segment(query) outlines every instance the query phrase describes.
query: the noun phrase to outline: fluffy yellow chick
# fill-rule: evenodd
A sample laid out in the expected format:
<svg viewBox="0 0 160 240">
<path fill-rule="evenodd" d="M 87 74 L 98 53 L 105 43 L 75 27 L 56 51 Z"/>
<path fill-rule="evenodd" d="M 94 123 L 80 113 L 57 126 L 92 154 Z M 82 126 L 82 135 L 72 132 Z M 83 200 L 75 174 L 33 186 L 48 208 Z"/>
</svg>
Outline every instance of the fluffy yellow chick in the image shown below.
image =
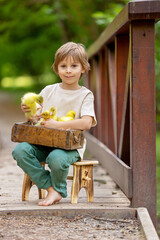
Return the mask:
<svg viewBox="0 0 160 240">
<path fill-rule="evenodd" d="M 75 116 L 75 111 L 71 110 L 67 112 L 66 116 L 64 116 L 60 118 L 59 117 L 59 121 L 69 121 L 74 120 Z"/>
<path fill-rule="evenodd" d="M 37 126 L 41 126 L 41 122 L 46 121 L 48 119 L 50 119 L 50 112 L 46 110 L 46 112 L 45 110 L 42 114 L 42 118 L 34 125 Z"/>
<path fill-rule="evenodd" d="M 42 121 L 45 121 L 50 118 L 50 112 L 47 110 L 43 112 L 42 115 Z"/>
<path fill-rule="evenodd" d="M 22 103 L 29 107 L 30 108 L 30 112 L 26 112 L 25 115 L 27 118 L 31 119 L 33 115 L 34 116 L 36 114 L 37 110 L 37 105 L 36 103 L 40 104 L 39 105 L 43 103 L 43 97 L 40 95 L 33 93 L 26 93 L 22 98 Z"/>
<path fill-rule="evenodd" d="M 49 111 L 50 113 L 50 118 L 55 120 L 58 121 L 58 117 L 56 116 L 57 110 L 56 112 L 56 107 L 52 106 L 54 107 L 51 107 Z"/>
</svg>

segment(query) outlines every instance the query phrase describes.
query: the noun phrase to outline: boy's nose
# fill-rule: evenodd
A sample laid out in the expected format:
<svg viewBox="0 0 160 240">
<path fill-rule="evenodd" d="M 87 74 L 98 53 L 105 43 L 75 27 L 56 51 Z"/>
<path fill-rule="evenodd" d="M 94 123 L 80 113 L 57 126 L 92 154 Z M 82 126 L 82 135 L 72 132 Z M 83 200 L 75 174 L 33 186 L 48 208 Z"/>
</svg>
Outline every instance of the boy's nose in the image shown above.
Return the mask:
<svg viewBox="0 0 160 240">
<path fill-rule="evenodd" d="M 71 72 L 71 68 L 69 67 L 68 66 L 66 70 L 68 74 L 68 72 Z"/>
</svg>

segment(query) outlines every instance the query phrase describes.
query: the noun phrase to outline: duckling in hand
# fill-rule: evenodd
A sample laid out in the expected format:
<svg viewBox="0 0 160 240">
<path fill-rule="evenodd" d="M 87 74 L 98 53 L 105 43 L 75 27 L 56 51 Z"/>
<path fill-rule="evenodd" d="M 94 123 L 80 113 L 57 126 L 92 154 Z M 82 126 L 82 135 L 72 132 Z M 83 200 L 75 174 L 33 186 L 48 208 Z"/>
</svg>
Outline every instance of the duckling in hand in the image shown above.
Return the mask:
<svg viewBox="0 0 160 240">
<path fill-rule="evenodd" d="M 40 106 L 43 102 L 43 97 L 40 95 L 33 93 L 26 93 L 22 98 L 22 103 L 26 105 L 26 106 L 30 108 L 30 112 L 25 112 L 25 116 L 29 119 L 31 119 L 33 115 L 34 116 L 36 114 L 37 110 L 37 102 Z"/>
<path fill-rule="evenodd" d="M 52 106 L 54 107 L 51 107 L 49 111 L 50 113 L 50 118 L 55 120 L 58 121 L 58 117 L 56 116 L 57 110 L 56 112 L 56 107 Z"/>
<path fill-rule="evenodd" d="M 41 122 L 43 122 L 47 120 L 48 119 L 50 119 L 50 112 L 46 110 L 46 112 L 45 110 L 42 114 L 42 118 L 34 125 L 37 126 L 41 126 Z"/>
<path fill-rule="evenodd" d="M 76 112 L 75 114 L 75 111 L 71 110 L 67 112 L 66 116 L 64 116 L 60 118 L 59 117 L 59 121 L 69 121 L 74 120 Z"/>
</svg>

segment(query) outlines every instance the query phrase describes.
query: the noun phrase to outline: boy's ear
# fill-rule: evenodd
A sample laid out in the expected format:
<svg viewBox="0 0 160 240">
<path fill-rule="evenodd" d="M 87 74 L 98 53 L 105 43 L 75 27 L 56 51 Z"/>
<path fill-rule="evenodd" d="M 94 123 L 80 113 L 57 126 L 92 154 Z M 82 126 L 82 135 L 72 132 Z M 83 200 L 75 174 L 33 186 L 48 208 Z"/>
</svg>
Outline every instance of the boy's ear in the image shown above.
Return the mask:
<svg viewBox="0 0 160 240">
<path fill-rule="evenodd" d="M 85 69 L 82 69 L 82 74 L 85 73 Z"/>
</svg>

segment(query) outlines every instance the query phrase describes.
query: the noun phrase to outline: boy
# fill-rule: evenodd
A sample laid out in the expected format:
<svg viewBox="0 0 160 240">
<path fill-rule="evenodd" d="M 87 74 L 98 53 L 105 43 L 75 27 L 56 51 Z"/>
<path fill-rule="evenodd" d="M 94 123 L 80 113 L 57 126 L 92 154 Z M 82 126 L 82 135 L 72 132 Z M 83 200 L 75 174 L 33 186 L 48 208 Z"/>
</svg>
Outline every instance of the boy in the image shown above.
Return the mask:
<svg viewBox="0 0 160 240">
<path fill-rule="evenodd" d="M 75 120 L 64 122 L 56 121 L 52 119 L 48 119 L 40 124 L 44 127 L 62 129 L 76 129 L 87 130 L 96 125 L 96 119 L 94 111 L 94 98 L 92 92 L 86 88 L 79 85 L 79 80 L 83 74 L 89 71 L 90 67 L 85 49 L 82 44 L 72 43 L 74 42 L 68 42 L 60 47 L 56 52 L 55 59 L 53 66 L 54 71 L 58 74 L 62 82 L 47 86 L 40 93 L 44 98 L 44 104 L 43 102 L 42 112 L 51 108 L 49 107 L 55 106 L 57 110 L 57 117 L 63 116 L 70 110 L 76 111 Z M 48 193 L 46 198 L 41 202 L 39 202 L 39 206 L 47 206 L 59 202 L 62 198 L 67 196 L 67 183 L 66 181 L 70 165 L 82 158 L 86 145 L 86 141 L 82 149 L 68 151 L 68 150 L 59 149 L 48 147 L 35 145 L 24 142 L 17 145 L 13 152 L 13 156 L 19 166 L 30 176 L 32 181 L 41 189 L 46 189 Z M 41 166 L 40 162 L 44 162 L 45 159 L 51 171 L 46 170 Z M 30 111 L 27 106 L 21 103 L 22 112 Z"/>
</svg>

